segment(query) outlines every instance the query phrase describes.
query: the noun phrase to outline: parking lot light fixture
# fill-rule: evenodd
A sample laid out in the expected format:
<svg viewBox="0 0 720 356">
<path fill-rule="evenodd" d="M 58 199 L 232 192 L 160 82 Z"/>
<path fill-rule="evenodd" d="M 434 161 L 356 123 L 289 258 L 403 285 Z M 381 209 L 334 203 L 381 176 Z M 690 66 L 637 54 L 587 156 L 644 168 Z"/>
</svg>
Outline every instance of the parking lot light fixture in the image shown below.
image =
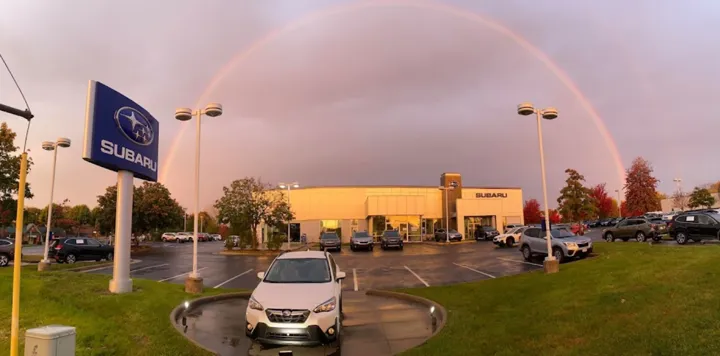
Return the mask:
<svg viewBox="0 0 720 356">
<path fill-rule="evenodd" d="M 53 204 L 54 186 L 55 182 L 57 157 L 57 153 L 60 147 L 65 148 L 70 147 L 72 141 L 68 138 L 60 137 L 55 142 L 49 141 L 42 142 L 42 148 L 47 151 L 53 151 L 53 161 L 51 179 L 50 200 L 48 206 L 48 214 L 46 228 L 46 232 L 43 259 L 38 265 L 38 270 L 43 271 L 49 268 L 50 263 L 49 258 L 49 243 L 51 231 Z"/>
<path fill-rule="evenodd" d="M 296 189 L 300 187 L 300 186 L 298 182 L 294 182 L 286 184 L 281 182 L 281 183 L 277 184 L 280 189 L 287 189 L 288 210 L 289 208 L 290 210 L 290 203 L 291 205 L 290 197 L 290 193 L 291 189 Z M 288 220 L 287 241 L 287 247 L 288 251 L 290 249 L 291 237 L 291 222 L 292 221 Z"/>
<path fill-rule="evenodd" d="M 223 111 L 222 105 L 218 103 L 210 103 L 203 109 L 198 109 L 194 111 L 188 108 L 177 108 L 175 114 L 175 118 L 180 121 L 187 121 L 196 116 L 196 139 L 195 162 L 195 182 L 194 191 L 195 195 L 194 208 L 193 241 L 193 270 L 188 276 L 185 286 L 186 292 L 193 293 L 198 293 L 202 292 L 202 279 L 198 274 L 198 263 L 197 259 L 198 241 L 199 215 L 200 167 L 201 120 L 202 116 L 215 117 L 222 115 Z"/>
<path fill-rule="evenodd" d="M 546 177 L 544 156 L 542 136 L 542 132 L 541 119 L 552 120 L 558 118 L 558 111 L 553 107 L 549 107 L 545 109 L 536 109 L 532 103 L 526 102 L 517 105 L 517 113 L 523 116 L 536 115 L 538 138 L 540 157 L 541 173 L 545 215 L 546 236 L 547 248 L 547 257 L 544 263 L 544 268 L 546 273 L 553 273 L 559 271 L 559 262 L 553 255 L 551 238 L 552 240 L 549 217 L 549 208 L 547 194 Z"/>
</svg>

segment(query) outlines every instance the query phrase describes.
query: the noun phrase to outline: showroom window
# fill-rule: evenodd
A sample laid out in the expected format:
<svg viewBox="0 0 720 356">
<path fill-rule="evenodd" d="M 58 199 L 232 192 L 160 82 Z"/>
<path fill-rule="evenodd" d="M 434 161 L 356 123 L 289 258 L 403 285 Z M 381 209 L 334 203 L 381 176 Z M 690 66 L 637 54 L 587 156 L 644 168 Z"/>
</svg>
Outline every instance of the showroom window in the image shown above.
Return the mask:
<svg viewBox="0 0 720 356">
<path fill-rule="evenodd" d="M 321 232 L 336 232 L 340 238 L 341 236 L 342 238 L 341 229 L 341 224 L 340 220 L 322 220 L 320 221 L 321 225 Z"/>
</svg>

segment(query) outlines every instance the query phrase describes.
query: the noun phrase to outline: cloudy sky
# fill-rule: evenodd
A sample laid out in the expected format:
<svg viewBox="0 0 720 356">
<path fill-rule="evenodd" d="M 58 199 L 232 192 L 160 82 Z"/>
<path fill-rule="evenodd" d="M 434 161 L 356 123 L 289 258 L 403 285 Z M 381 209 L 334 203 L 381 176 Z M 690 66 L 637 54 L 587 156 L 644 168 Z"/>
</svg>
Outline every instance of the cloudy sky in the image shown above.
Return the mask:
<svg viewBox="0 0 720 356">
<path fill-rule="evenodd" d="M 209 207 L 233 179 L 254 175 L 270 182 L 294 180 L 304 185 L 393 184 L 438 184 L 442 171 L 461 172 L 465 185 L 522 186 L 525 198 L 541 198 L 541 190 L 537 130 L 533 118 L 517 116 L 516 105 L 523 101 L 559 108 L 560 118 L 543 123 L 549 194 L 553 202 L 564 181 L 565 168 L 579 169 L 590 185 L 605 182 L 611 192 L 620 186 L 618 163 L 626 168 L 637 155 L 652 161 L 664 192 L 674 189 L 673 178 L 681 177 L 685 188 L 720 179 L 714 142 L 720 123 L 711 108 L 720 92 L 720 45 L 714 36 L 720 29 L 720 4 L 713 1 L 638 0 L 634 1 L 557 0 L 540 2 L 531 0 L 452 0 L 436 1 L 388 0 L 371 2 L 336 0 L 147 1 L 37 0 L 5 0 L 0 3 L 0 50 L 20 83 L 35 114 L 28 142 L 35 164 L 29 177 L 35 196 L 29 205 L 44 206 L 49 196 L 52 155 L 42 150 L 40 142 L 62 136 L 71 138 L 74 146 L 59 153 L 55 200 L 96 205 L 96 196 L 116 181 L 116 174 L 81 160 L 87 80 L 100 80 L 139 102 L 160 121 L 160 174 L 172 193 L 185 207 L 192 207 L 195 131 L 194 122 L 180 123 L 173 118 L 174 108 L 222 102 L 225 115 L 202 122 L 201 206 Z M 0 71 L 0 103 L 25 107 L 6 71 Z M 0 114 L 16 131 L 24 132 L 23 120 Z M 613 144 L 602 135 L 602 124 L 615 142 L 621 162 L 615 162 Z M 593 109 L 600 115 L 601 125 L 592 119 Z M 570 85 L 551 66 L 563 72 Z"/>
</svg>

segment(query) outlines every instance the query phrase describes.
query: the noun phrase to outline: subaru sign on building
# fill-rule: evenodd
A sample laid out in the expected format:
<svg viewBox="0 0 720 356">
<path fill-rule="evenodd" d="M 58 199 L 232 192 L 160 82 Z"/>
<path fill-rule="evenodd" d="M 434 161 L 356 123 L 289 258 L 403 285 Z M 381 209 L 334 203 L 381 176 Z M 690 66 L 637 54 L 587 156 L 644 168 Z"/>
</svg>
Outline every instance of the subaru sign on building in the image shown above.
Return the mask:
<svg viewBox="0 0 720 356">
<path fill-rule="evenodd" d="M 91 81 L 88 90 L 88 95 L 83 153 L 83 159 L 105 168 L 115 171 L 128 171 L 133 173 L 135 177 L 151 181 L 157 181 L 158 169 L 158 148 L 159 126 L 158 122 L 149 112 L 129 98 L 107 86 L 97 81 Z"/>
</svg>

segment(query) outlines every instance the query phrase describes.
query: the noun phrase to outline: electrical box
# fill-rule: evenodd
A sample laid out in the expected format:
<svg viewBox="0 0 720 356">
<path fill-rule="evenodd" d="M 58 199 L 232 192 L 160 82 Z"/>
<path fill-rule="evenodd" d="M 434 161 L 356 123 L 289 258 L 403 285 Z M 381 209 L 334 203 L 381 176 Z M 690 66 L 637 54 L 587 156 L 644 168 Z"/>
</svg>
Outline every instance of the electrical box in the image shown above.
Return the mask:
<svg viewBox="0 0 720 356">
<path fill-rule="evenodd" d="M 76 331 L 75 327 L 55 325 L 48 326 L 27 330 L 25 336 L 25 356 L 75 356 L 75 347 Z"/>
</svg>

